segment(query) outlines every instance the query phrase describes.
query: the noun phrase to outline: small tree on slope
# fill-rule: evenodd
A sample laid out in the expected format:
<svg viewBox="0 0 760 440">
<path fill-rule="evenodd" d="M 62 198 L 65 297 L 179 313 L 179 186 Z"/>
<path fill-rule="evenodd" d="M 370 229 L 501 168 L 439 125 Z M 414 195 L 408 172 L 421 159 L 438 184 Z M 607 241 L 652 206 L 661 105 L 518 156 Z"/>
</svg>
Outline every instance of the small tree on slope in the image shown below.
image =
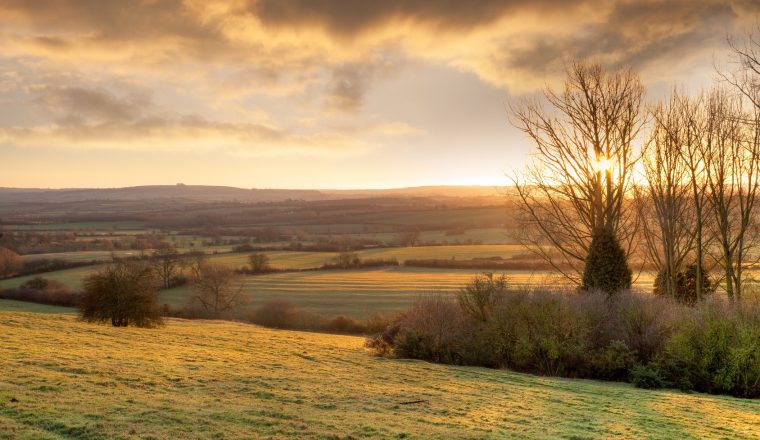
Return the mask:
<svg viewBox="0 0 760 440">
<path fill-rule="evenodd" d="M 632 275 L 627 263 L 627 258 L 614 233 L 609 228 L 596 228 L 593 233 L 592 240 L 585 263 L 581 288 L 585 291 L 602 291 L 611 295 L 631 287 Z"/>
</svg>

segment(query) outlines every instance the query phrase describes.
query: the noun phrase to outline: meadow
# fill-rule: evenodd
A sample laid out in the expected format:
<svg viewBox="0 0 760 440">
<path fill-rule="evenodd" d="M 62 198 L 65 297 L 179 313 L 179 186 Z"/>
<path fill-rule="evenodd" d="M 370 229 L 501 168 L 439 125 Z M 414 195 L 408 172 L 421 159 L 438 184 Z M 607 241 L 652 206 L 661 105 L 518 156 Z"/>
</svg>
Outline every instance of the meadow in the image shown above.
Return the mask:
<svg viewBox="0 0 760 440">
<path fill-rule="evenodd" d="M 245 439 L 255 437 L 278 438 L 677 438 L 755 438 L 760 436 L 760 401 L 679 392 L 640 390 L 626 384 L 541 377 L 473 367 L 457 367 L 374 357 L 363 348 L 363 338 L 265 329 L 250 325 L 218 321 L 169 320 L 163 329 L 116 328 L 79 322 L 73 316 L 0 312 L 0 425 L 1 439 Z"/>
<path fill-rule="evenodd" d="M 438 293 L 453 294 L 481 270 L 435 269 L 399 266 L 348 270 L 313 270 L 255 275 L 244 275 L 241 279 L 245 293 L 252 307 L 257 307 L 272 299 L 286 299 L 304 310 L 327 315 L 344 315 L 359 318 L 365 318 L 377 313 L 389 313 L 407 308 L 418 296 Z M 362 258 L 395 258 L 401 262 L 406 259 L 425 258 L 465 259 L 495 256 L 508 258 L 523 251 L 516 245 L 472 245 L 468 246 L 439 246 L 372 249 L 356 252 Z M 283 269 L 316 269 L 338 254 L 324 252 L 268 251 L 272 267 Z M 566 281 L 550 271 L 502 271 L 514 286 L 549 286 L 556 287 L 566 285 Z M 40 276 L 57 281 L 75 290 L 80 290 L 84 277 L 101 267 L 96 265 L 45 273 Z M 189 285 L 160 291 L 160 301 L 177 308 L 184 306 L 192 294 Z M 237 268 L 247 265 L 248 253 L 209 255 L 209 261 Z M 35 276 L 34 275 L 0 280 L 0 288 L 15 288 Z M 635 287 L 646 290 L 651 288 L 652 274 L 642 274 L 636 281 Z"/>
</svg>

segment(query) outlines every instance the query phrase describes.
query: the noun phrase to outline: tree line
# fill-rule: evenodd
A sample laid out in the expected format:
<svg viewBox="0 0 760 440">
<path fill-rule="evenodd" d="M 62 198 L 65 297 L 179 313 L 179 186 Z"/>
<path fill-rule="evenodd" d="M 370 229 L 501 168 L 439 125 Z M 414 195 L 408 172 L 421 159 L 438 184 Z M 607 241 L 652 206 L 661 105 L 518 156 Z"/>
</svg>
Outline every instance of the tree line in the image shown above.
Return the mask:
<svg viewBox="0 0 760 440">
<path fill-rule="evenodd" d="M 639 75 L 629 68 L 610 71 L 597 64 L 578 60 L 568 66 L 566 80 L 560 91 L 547 87 L 542 98 L 526 99 L 512 105 L 512 122 L 534 142 L 537 151 L 526 171 L 513 178 L 520 205 L 523 243 L 581 289 L 613 292 L 630 288 L 633 277 L 645 262 L 656 268 L 655 292 L 689 302 L 697 302 L 720 286 L 730 300 L 741 300 L 751 277 L 748 272 L 760 259 L 756 205 L 760 183 L 760 42 L 751 35 L 742 44 L 730 40 L 730 69 L 716 68 L 718 80 L 709 89 L 690 95 L 675 86 L 669 97 L 654 103 L 644 104 L 644 89 Z"/>
</svg>

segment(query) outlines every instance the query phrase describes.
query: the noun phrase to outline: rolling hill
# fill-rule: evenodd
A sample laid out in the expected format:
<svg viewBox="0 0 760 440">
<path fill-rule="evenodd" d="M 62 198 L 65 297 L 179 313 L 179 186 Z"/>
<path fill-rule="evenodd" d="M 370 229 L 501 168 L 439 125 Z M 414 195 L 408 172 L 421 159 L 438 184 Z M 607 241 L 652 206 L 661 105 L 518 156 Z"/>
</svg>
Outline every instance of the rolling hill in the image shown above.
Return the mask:
<svg viewBox="0 0 760 440">
<path fill-rule="evenodd" d="M 418 361 L 390 360 L 374 357 L 363 348 L 363 338 L 272 330 L 231 322 L 171 320 L 160 329 L 117 328 L 80 322 L 68 315 L 0 312 L 0 439 L 117 439 L 388 438 L 751 438 L 760 437 L 760 401 L 668 391 L 643 391 L 624 384 L 540 377 L 479 368 L 436 365 Z"/>
</svg>

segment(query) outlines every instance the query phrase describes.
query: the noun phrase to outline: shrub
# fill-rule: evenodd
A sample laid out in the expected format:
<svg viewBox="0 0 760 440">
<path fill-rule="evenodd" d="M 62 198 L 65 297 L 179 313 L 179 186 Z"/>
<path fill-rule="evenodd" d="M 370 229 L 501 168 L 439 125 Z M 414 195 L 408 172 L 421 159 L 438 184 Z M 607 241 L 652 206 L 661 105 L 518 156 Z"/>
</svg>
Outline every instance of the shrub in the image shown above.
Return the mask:
<svg viewBox="0 0 760 440">
<path fill-rule="evenodd" d="M 693 314 L 681 320 L 659 359 L 664 367 L 667 379 L 675 386 L 683 387 L 685 383 L 697 391 L 729 394 L 741 397 L 760 397 L 760 308 L 755 305 L 732 305 L 714 302 L 709 305 L 703 305 Z"/>
<path fill-rule="evenodd" d="M 61 283 L 57 281 L 44 278 L 40 276 L 37 276 L 30 279 L 18 286 L 22 289 L 49 290 L 66 290 L 66 287 Z"/>
<path fill-rule="evenodd" d="M 294 303 L 286 300 L 274 299 L 263 304 L 259 309 L 255 311 L 251 317 L 251 321 L 264 326 L 276 328 L 285 328 L 295 326 L 297 308 Z"/>
<path fill-rule="evenodd" d="M 531 371 L 546 375 L 580 376 L 582 359 L 586 352 L 586 335 L 588 331 L 585 321 L 577 309 L 570 304 L 567 297 L 547 292 L 534 292 L 523 303 L 524 307 L 519 310 L 519 315 L 513 314 L 511 318 L 517 322 L 517 335 L 512 362 L 518 370 Z"/>
<path fill-rule="evenodd" d="M 12 250 L 0 246 L 0 276 L 8 276 L 16 274 L 24 267 L 24 261 L 22 257 Z"/>
<path fill-rule="evenodd" d="M 613 231 L 606 228 L 598 228 L 594 230 L 592 240 L 586 260 L 582 281 L 582 289 L 586 291 L 598 290 L 609 294 L 613 294 L 623 290 L 631 289 L 632 275 L 627 263 L 626 255 Z"/>
<path fill-rule="evenodd" d="M 0 290 L 0 298 L 5 299 L 65 307 L 78 307 L 81 301 L 81 294 L 67 289 L 54 290 L 46 289 L 41 290 L 25 288 L 20 288 L 16 289 L 8 289 Z"/>
<path fill-rule="evenodd" d="M 631 372 L 631 381 L 636 388 L 651 389 L 658 389 L 664 387 L 665 383 L 657 369 L 646 365 L 636 365 Z"/>
<path fill-rule="evenodd" d="M 692 305 L 696 304 L 697 300 L 697 268 L 696 264 L 691 264 L 685 269 L 676 273 L 674 299 L 681 303 Z M 717 284 L 706 270 L 702 269 L 702 299 L 714 293 L 717 287 Z M 655 279 L 653 292 L 656 295 L 664 296 L 668 294 L 666 284 L 666 273 L 662 270 Z"/>
<path fill-rule="evenodd" d="M 435 362 L 450 363 L 460 363 L 456 348 L 458 340 L 462 335 L 464 315 L 456 302 L 450 298 L 438 295 L 419 298 L 401 320 L 401 330 L 394 342 L 394 352 L 396 356 L 430 360 Z"/>
<path fill-rule="evenodd" d="M 629 347 L 624 341 L 618 340 L 613 340 L 607 347 L 595 353 L 589 353 L 592 368 L 589 376 L 601 379 L 617 381 L 624 381 L 628 379 L 631 370 L 637 362 L 636 352 Z"/>
<path fill-rule="evenodd" d="M 530 373 L 615 380 L 629 380 L 642 387 L 672 386 L 684 389 L 746 397 L 760 397 L 760 303 L 731 304 L 713 298 L 695 308 L 664 297 L 627 292 L 612 296 L 599 292 L 580 295 L 539 290 L 520 290 L 506 288 L 494 297 L 482 294 L 481 308 L 451 297 L 434 296 L 419 298 L 409 310 L 366 344 L 380 355 L 388 356 L 392 346 L 394 356 L 422 359 L 435 362 L 509 368 Z"/>
<path fill-rule="evenodd" d="M 120 327 L 125 327 L 131 324 L 140 327 L 152 327 L 162 324 L 161 311 L 157 295 L 157 282 L 150 267 L 140 263 L 118 263 L 109 265 L 84 279 L 84 292 L 80 306 L 81 318 L 86 321 L 95 322 L 105 322 L 110 321 L 113 326 Z"/>
<path fill-rule="evenodd" d="M 499 295 L 505 291 L 507 287 L 507 280 L 504 275 L 494 278 L 494 273 L 485 273 L 485 274 L 477 276 L 463 288 L 458 292 L 458 301 L 463 310 L 474 318 L 483 322 L 487 321 L 492 312 Z"/>
<path fill-rule="evenodd" d="M 263 273 L 268 271 L 271 269 L 269 265 L 269 258 L 266 254 L 260 253 L 254 253 L 249 256 L 249 264 L 251 273 Z"/>
<path fill-rule="evenodd" d="M 366 327 L 363 323 L 351 318 L 341 315 L 339 315 L 329 320 L 324 326 L 324 330 L 329 332 L 349 334 L 360 334 L 366 332 Z"/>
</svg>

